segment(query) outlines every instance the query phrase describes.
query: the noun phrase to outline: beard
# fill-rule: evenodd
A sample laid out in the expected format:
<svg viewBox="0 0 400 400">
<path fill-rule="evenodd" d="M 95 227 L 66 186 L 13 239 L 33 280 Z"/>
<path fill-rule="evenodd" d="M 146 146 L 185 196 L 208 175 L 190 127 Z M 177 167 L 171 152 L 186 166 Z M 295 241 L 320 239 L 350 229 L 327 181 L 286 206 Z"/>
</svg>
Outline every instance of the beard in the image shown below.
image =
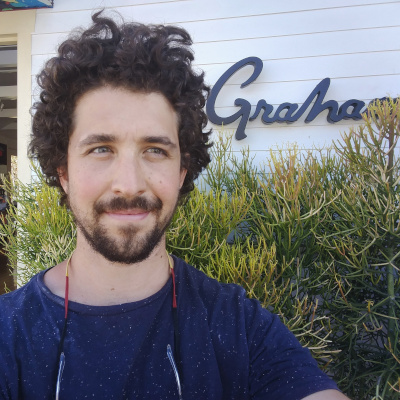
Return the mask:
<svg viewBox="0 0 400 400">
<path fill-rule="evenodd" d="M 152 200 L 147 199 L 143 197 L 138 197 L 128 200 L 125 198 L 117 197 L 107 202 L 101 200 L 94 205 L 92 218 L 86 218 L 80 215 L 70 202 L 70 208 L 74 216 L 76 224 L 91 247 L 109 261 L 124 264 L 132 264 L 140 262 L 148 258 L 154 249 L 159 243 L 171 221 L 177 206 L 178 200 L 177 200 L 174 208 L 167 214 L 162 216 L 163 204 L 159 198 Z M 109 233 L 107 227 L 101 224 L 100 219 L 101 215 L 105 212 L 122 211 L 137 208 L 152 213 L 156 216 L 154 225 L 148 232 L 144 233 L 139 232 L 144 229 L 136 226 L 122 226 L 118 228 L 118 237 Z"/>
</svg>

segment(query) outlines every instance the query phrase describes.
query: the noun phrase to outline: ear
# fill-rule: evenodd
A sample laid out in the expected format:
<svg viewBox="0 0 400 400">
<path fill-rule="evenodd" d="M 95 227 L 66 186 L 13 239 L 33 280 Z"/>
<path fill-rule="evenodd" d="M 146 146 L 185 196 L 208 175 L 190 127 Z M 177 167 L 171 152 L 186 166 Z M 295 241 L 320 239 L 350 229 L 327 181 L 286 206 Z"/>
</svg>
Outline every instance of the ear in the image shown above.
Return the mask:
<svg viewBox="0 0 400 400">
<path fill-rule="evenodd" d="M 57 168 L 57 172 L 59 177 L 60 183 L 65 193 L 68 194 L 69 184 L 68 176 L 67 167 L 63 166 Z"/>
<path fill-rule="evenodd" d="M 181 168 L 180 173 L 180 179 L 179 188 L 181 189 L 183 185 L 187 172 L 187 169 Z"/>
<path fill-rule="evenodd" d="M 190 164 L 190 154 L 188 153 L 183 153 L 185 154 L 181 154 L 181 160 L 180 179 L 180 183 L 179 188 L 181 189 L 183 185 L 187 173 L 187 169 L 183 167 L 185 166 L 189 166 Z"/>
</svg>

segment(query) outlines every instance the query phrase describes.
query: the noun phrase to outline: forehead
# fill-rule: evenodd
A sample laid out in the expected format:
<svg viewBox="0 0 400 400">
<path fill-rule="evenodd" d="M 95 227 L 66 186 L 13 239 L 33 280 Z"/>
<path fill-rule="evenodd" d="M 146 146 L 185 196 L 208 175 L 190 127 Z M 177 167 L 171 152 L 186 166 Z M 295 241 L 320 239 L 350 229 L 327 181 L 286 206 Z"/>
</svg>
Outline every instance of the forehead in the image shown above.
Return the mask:
<svg viewBox="0 0 400 400">
<path fill-rule="evenodd" d="M 132 139 L 137 139 L 141 137 L 159 135 L 168 136 L 171 140 L 178 141 L 178 116 L 169 102 L 162 94 L 156 92 L 146 93 L 131 91 L 124 89 L 105 86 L 85 93 L 77 102 L 73 117 L 73 127 L 70 140 L 74 141 L 95 133 L 114 134 L 117 138 L 128 137 Z"/>
</svg>

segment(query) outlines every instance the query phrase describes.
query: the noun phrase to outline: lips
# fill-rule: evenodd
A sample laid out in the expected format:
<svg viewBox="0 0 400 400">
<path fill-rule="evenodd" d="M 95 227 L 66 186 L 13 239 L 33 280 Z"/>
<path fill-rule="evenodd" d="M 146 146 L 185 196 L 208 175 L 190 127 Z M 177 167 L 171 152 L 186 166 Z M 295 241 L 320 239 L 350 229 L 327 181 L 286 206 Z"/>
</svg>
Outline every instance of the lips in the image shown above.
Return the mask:
<svg viewBox="0 0 400 400">
<path fill-rule="evenodd" d="M 137 221 L 141 221 L 145 219 L 150 213 L 151 212 L 144 212 L 132 214 L 133 213 L 121 212 L 108 212 L 104 214 L 108 216 L 108 217 L 117 221 L 133 222 Z"/>
<path fill-rule="evenodd" d="M 105 211 L 110 214 L 123 215 L 137 215 L 147 213 L 150 211 L 142 209 L 137 209 L 131 210 L 133 209 L 115 210 L 110 209 Z"/>
</svg>

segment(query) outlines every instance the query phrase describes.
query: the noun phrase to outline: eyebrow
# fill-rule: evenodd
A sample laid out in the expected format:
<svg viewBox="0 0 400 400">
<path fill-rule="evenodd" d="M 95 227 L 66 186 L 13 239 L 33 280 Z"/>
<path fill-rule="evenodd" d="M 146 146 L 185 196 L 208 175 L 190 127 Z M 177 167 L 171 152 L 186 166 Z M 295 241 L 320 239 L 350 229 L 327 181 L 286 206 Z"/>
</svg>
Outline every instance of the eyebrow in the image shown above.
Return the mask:
<svg viewBox="0 0 400 400">
<path fill-rule="evenodd" d="M 98 134 L 92 134 L 85 138 L 79 143 L 79 147 L 83 147 L 90 146 L 94 144 L 103 143 L 115 143 L 117 140 L 116 136 L 111 134 L 105 134 L 102 133 Z M 177 148 L 177 144 L 173 143 L 167 136 L 144 136 L 140 141 L 144 143 L 161 144 L 173 148 Z"/>
<path fill-rule="evenodd" d="M 116 142 L 116 138 L 114 135 L 108 134 L 91 134 L 91 135 L 87 137 L 80 142 L 79 143 L 79 147 L 84 147 L 100 143 L 109 143 Z"/>
<path fill-rule="evenodd" d="M 143 138 L 142 141 L 146 143 L 158 144 L 162 144 L 166 146 L 168 146 L 172 148 L 176 148 L 178 146 L 170 140 L 167 136 L 147 136 Z"/>
</svg>

